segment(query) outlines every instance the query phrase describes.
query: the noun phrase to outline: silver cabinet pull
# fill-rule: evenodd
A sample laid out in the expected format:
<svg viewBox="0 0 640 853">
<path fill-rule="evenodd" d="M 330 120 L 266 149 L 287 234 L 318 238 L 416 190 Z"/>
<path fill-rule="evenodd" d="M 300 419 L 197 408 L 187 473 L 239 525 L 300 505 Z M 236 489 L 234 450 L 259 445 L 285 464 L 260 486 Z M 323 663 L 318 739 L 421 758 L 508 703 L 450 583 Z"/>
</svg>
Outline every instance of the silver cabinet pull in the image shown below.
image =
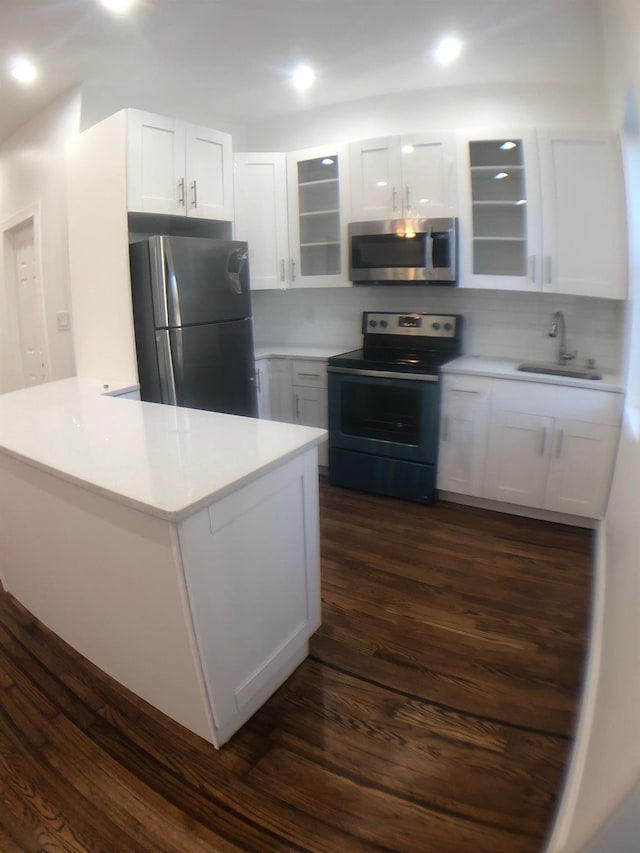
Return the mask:
<svg viewBox="0 0 640 853">
<path fill-rule="evenodd" d="M 396 212 L 398 208 L 397 207 L 397 196 L 398 194 L 397 189 L 394 185 L 392 192 L 392 208 L 393 212 Z"/>
<path fill-rule="evenodd" d="M 547 434 L 547 428 L 542 429 L 540 448 L 539 455 L 544 456 L 545 454 Z"/>
<path fill-rule="evenodd" d="M 545 258 L 545 284 L 552 284 L 552 259 L 550 255 Z"/>
<path fill-rule="evenodd" d="M 445 413 L 443 421 L 443 425 L 442 440 L 447 442 L 449 434 L 449 415 Z"/>
<path fill-rule="evenodd" d="M 482 392 L 478 390 L 474 390 L 461 388 L 451 388 L 449 393 L 456 393 L 476 395 L 480 395 Z"/>
<path fill-rule="evenodd" d="M 298 394 L 295 394 L 295 417 L 296 421 L 300 419 L 300 408 L 299 404 L 300 402 Z"/>
<path fill-rule="evenodd" d="M 321 378 L 321 374 L 317 373 L 307 373 L 299 372 L 298 371 L 297 376 L 308 378 L 312 378 L 319 379 Z"/>
<path fill-rule="evenodd" d="M 259 369 L 257 370 L 256 371 L 256 387 L 258 392 L 262 391 L 261 386 L 261 370 Z"/>
<path fill-rule="evenodd" d="M 556 451 L 555 456 L 557 459 L 561 457 L 563 441 L 563 436 L 564 430 L 559 428 L 558 433 Z"/>
<path fill-rule="evenodd" d="M 193 196 L 192 205 L 195 208 L 199 207 L 198 206 L 197 187 L 197 181 L 194 179 L 191 189 L 192 189 Z"/>
<path fill-rule="evenodd" d="M 290 262 L 290 269 L 291 273 L 290 278 L 291 282 L 294 282 L 296 279 L 296 263 L 294 259 L 292 258 Z"/>
<path fill-rule="evenodd" d="M 528 278 L 532 283 L 536 283 L 536 276 L 537 272 L 536 268 L 537 262 L 537 255 L 531 255 L 528 260 L 529 272 Z"/>
<path fill-rule="evenodd" d="M 411 209 L 410 188 L 409 186 L 406 186 L 405 191 L 406 207 L 407 212 Z"/>
<path fill-rule="evenodd" d="M 178 202 L 179 206 L 185 206 L 185 180 L 183 176 L 178 183 L 178 187 L 179 193 Z"/>
<path fill-rule="evenodd" d="M 280 264 L 280 281 L 281 283 L 285 283 L 286 277 L 286 262 L 284 258 L 282 258 Z"/>
</svg>

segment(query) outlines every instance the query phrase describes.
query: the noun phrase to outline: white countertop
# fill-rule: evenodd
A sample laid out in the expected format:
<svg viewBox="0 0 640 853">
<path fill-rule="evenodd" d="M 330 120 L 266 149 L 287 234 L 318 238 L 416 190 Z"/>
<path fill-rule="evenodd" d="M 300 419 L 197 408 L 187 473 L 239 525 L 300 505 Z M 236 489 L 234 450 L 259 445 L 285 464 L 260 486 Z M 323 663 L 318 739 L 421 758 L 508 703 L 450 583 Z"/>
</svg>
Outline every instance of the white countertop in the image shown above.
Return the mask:
<svg viewBox="0 0 640 853">
<path fill-rule="evenodd" d="M 105 396 L 129 389 L 121 383 L 83 379 L 75 377 L 0 395 L 0 450 L 57 476 L 169 521 L 178 521 L 279 465 L 285 460 L 325 440 L 326 430 Z"/>
<path fill-rule="evenodd" d="M 276 358 L 315 359 L 320 359 L 325 360 L 332 356 L 350 351 L 360 347 L 361 343 L 351 345 L 347 344 L 334 346 L 310 346 L 302 344 L 297 345 L 255 344 L 255 359 L 271 357 Z"/>
<path fill-rule="evenodd" d="M 525 359 L 515 360 L 477 356 L 463 356 L 447 363 L 442 368 L 442 373 L 463 374 L 468 374 L 530 382 L 586 388 L 596 390 L 620 393 L 624 391 L 623 379 L 619 374 L 609 371 L 597 369 L 602 375 L 602 380 L 583 379 L 525 372 L 517 369 L 518 364 L 522 363 Z"/>
</svg>

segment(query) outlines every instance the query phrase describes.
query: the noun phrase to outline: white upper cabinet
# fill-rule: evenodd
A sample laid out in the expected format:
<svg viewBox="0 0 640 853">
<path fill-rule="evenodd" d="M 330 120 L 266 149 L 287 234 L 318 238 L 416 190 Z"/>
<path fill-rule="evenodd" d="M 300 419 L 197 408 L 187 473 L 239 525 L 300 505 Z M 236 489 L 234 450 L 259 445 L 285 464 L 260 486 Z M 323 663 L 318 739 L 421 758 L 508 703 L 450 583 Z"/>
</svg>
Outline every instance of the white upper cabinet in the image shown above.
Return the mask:
<svg viewBox="0 0 640 853">
<path fill-rule="evenodd" d="M 348 191 L 348 171 L 346 147 L 338 145 L 322 147 L 287 153 L 288 188 L 289 240 L 290 256 L 288 272 L 289 287 L 349 286 L 347 253 Z"/>
<path fill-rule="evenodd" d="M 612 133 L 558 132 L 539 131 L 539 146 L 543 206 L 542 224 L 543 236 L 541 274 L 542 287 L 545 291 L 586 296 L 626 299 L 626 233 L 623 188 L 618 138 Z"/>
<path fill-rule="evenodd" d="M 128 207 L 129 211 L 183 215 L 200 218 L 226 220 L 233 220 L 233 181 L 231 139 L 229 134 L 138 110 L 128 110 L 128 163 L 127 173 Z"/>
<path fill-rule="evenodd" d="M 534 133 L 513 130 L 479 133 L 460 132 L 458 142 L 460 181 L 460 220 L 459 225 L 461 286 L 497 289 L 539 290 L 540 242 L 540 200 L 536 142 Z"/>
<path fill-rule="evenodd" d="M 460 285 L 466 287 L 539 291 L 622 299 L 626 296 L 624 203 L 619 148 L 614 134 L 579 131 L 563 132 L 514 130 L 505 132 L 472 133 L 460 132 L 458 142 L 459 170 L 467 178 L 460 181 L 461 211 L 460 226 L 461 268 Z"/>
<path fill-rule="evenodd" d="M 277 152 L 238 153 L 234 155 L 235 239 L 248 241 L 251 286 L 252 290 L 285 288 L 288 282 L 289 264 L 286 169 L 286 154 Z"/>
<path fill-rule="evenodd" d="M 408 134 L 399 136 L 353 142 L 350 146 L 351 198 L 351 221 L 383 220 L 394 218 L 451 216 L 456 213 L 457 203 L 454 138 L 452 134 Z"/>
</svg>

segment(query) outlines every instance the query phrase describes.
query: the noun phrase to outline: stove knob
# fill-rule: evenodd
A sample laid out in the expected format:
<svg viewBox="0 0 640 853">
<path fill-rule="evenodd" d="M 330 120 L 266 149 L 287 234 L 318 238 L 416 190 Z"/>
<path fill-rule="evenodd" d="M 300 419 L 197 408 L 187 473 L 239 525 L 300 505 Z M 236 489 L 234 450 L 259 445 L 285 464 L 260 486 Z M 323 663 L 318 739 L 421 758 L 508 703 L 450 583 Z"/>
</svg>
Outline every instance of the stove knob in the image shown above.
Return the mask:
<svg viewBox="0 0 640 853">
<path fill-rule="evenodd" d="M 447 331 L 451 331 L 453 327 L 454 326 L 450 323 L 448 322 L 444 324 L 444 329 Z"/>
<path fill-rule="evenodd" d="M 389 323 L 385 320 L 382 320 L 380 323 L 381 327 L 383 328 L 387 328 L 388 324 Z"/>
<path fill-rule="evenodd" d="M 433 329 L 437 331 L 438 330 L 441 328 L 441 324 L 438 322 L 433 322 L 432 327 Z"/>
<path fill-rule="evenodd" d="M 372 319 L 372 320 L 369 321 L 369 326 L 373 328 L 377 327 L 377 321 Z"/>
</svg>

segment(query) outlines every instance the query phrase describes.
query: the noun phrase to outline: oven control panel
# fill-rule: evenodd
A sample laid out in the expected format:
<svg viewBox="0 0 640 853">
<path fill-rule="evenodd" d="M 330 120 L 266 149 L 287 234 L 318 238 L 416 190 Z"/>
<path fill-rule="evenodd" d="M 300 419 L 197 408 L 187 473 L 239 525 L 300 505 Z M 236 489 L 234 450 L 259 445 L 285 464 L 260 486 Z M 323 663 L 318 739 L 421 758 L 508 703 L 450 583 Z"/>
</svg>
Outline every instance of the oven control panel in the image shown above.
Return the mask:
<svg viewBox="0 0 640 853">
<path fill-rule="evenodd" d="M 459 319 L 458 315 L 446 315 L 418 313 L 363 312 L 363 334 L 400 335 L 406 335 L 414 337 L 456 338 L 458 331 Z"/>
</svg>

